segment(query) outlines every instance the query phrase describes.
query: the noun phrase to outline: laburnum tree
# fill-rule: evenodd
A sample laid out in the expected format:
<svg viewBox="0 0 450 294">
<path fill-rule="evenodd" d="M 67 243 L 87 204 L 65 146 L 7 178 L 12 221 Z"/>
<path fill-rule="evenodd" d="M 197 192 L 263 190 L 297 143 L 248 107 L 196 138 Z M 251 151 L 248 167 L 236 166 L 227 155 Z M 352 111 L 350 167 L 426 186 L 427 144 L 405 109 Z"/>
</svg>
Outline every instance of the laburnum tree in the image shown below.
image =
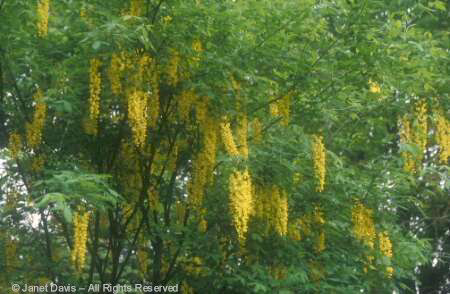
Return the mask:
<svg viewBox="0 0 450 294">
<path fill-rule="evenodd" d="M 449 260 L 449 208 L 448 159 L 450 150 L 448 49 L 447 6 L 443 1 L 263 0 L 134 0 L 126 1 L 22 0 L 12 1 L 0 0 L 0 248 L 0 292 L 9 293 L 11 284 L 43 285 L 51 283 L 84 287 L 92 283 L 178 285 L 180 293 L 393 293 L 445 291 Z"/>
</svg>

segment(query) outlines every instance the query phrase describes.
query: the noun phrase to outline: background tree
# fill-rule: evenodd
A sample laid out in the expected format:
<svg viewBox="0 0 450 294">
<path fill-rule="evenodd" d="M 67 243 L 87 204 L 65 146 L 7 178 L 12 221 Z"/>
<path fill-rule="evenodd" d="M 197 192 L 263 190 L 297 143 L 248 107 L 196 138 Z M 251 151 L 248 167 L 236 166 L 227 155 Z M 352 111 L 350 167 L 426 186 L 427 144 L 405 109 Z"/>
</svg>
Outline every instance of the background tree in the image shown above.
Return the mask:
<svg viewBox="0 0 450 294">
<path fill-rule="evenodd" d="M 53 282 L 83 286 L 92 283 L 124 284 L 139 280 L 165 285 L 179 284 L 182 293 L 366 293 L 414 292 L 421 282 L 424 294 L 445 289 L 448 239 L 448 157 L 449 151 L 448 94 L 448 35 L 441 25 L 446 23 L 447 7 L 443 1 L 197 1 L 57 1 L 41 0 L 37 1 L 0 1 L 0 111 L 2 160 L 1 205 L 2 291 L 8 291 L 12 282 L 33 284 Z M 431 260 L 430 243 L 433 247 L 435 264 L 423 265 Z"/>
</svg>

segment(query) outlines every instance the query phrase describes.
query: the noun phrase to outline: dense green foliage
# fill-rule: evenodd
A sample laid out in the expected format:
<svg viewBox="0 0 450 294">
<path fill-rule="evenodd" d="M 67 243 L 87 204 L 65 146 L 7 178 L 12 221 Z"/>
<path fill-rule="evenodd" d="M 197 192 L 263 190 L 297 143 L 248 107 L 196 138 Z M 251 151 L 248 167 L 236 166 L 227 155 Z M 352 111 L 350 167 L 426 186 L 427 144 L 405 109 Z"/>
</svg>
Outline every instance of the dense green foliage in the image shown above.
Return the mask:
<svg viewBox="0 0 450 294">
<path fill-rule="evenodd" d="M 260 1 L 202 0 L 150 0 L 112 1 L 50 0 L 47 30 L 44 4 L 49 1 L 0 1 L 0 249 L 0 293 L 8 293 L 11 283 L 44 284 L 48 282 L 84 286 L 90 283 L 125 284 L 140 281 L 157 285 L 179 285 L 183 293 L 361 293 L 404 293 L 448 291 L 450 236 L 448 159 L 442 156 L 448 148 L 448 125 L 449 110 L 448 6 L 442 1 L 414 0 L 377 1 L 265 0 Z M 411 136 L 405 135 L 406 120 L 411 124 Z M 87 244 L 85 261 L 81 255 L 83 244 Z M 88 231 L 80 229 L 84 215 Z M 392 257 L 383 247 L 392 245 Z M 404 168 L 412 161 L 415 168 Z M 231 138 L 226 132 L 228 121 Z"/>
</svg>

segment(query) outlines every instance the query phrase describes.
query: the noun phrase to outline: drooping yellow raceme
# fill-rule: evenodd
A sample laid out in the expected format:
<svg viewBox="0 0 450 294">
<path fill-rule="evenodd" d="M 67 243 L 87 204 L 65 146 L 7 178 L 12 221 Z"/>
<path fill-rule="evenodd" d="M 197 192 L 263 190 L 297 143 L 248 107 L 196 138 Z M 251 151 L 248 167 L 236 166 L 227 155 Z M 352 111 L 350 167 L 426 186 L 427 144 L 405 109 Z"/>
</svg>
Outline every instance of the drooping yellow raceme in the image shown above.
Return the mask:
<svg viewBox="0 0 450 294">
<path fill-rule="evenodd" d="M 234 156 L 238 156 L 239 152 L 234 140 L 232 132 L 228 118 L 225 117 L 220 124 L 221 134 L 222 140 L 224 144 L 226 150 L 229 155 Z"/>
<path fill-rule="evenodd" d="M 204 154 L 202 157 L 206 166 L 207 174 L 206 172 L 207 181 L 208 183 L 212 179 L 213 173 L 214 168 L 216 163 L 216 157 L 218 141 L 218 121 L 212 118 L 208 118 L 203 128 L 203 134 L 204 132 L 203 139 L 203 148 L 202 153 Z"/>
<path fill-rule="evenodd" d="M 21 137 L 18 132 L 11 132 L 9 136 L 8 144 L 8 148 L 11 154 L 11 158 L 13 159 L 17 159 L 20 152 L 22 148 L 22 144 Z"/>
<path fill-rule="evenodd" d="M 447 164 L 449 155 L 450 155 L 450 123 L 446 118 L 443 113 L 442 110 L 437 111 L 436 135 L 436 140 L 439 146 L 440 150 L 439 157 L 439 161 L 443 164 Z"/>
<path fill-rule="evenodd" d="M 229 182 L 230 200 L 230 208 L 234 225 L 237 232 L 239 241 L 244 244 L 246 238 L 246 234 L 248 229 L 248 222 L 253 209 L 252 191 L 252 187 L 251 178 L 248 169 L 244 171 L 234 171 L 230 176 Z"/>
<path fill-rule="evenodd" d="M 203 136 L 203 145 L 201 150 L 194 159 L 193 162 L 192 176 L 188 184 L 189 190 L 189 195 L 190 203 L 196 207 L 200 207 L 203 199 L 204 189 L 206 185 L 212 182 L 214 173 L 213 173 L 216 161 L 218 124 L 214 118 L 207 117 L 205 123 L 201 125 Z"/>
<path fill-rule="evenodd" d="M 123 62 L 121 56 L 118 54 L 114 53 L 111 58 L 111 62 L 110 67 L 108 73 L 111 85 L 111 89 L 114 95 L 120 95 L 122 92 L 121 74 L 124 68 Z"/>
<path fill-rule="evenodd" d="M 34 148 L 40 145 L 42 138 L 42 133 L 45 123 L 47 108 L 46 104 L 43 100 L 43 93 L 41 89 L 39 89 L 34 96 L 35 109 L 32 122 L 31 123 L 27 123 L 26 128 L 26 133 L 27 143 L 30 148 Z"/>
<path fill-rule="evenodd" d="M 369 81 L 369 91 L 372 93 L 381 93 L 381 89 L 378 83 L 374 82 L 370 80 Z"/>
<path fill-rule="evenodd" d="M 128 116 L 132 131 L 133 137 L 133 141 L 138 148 L 144 148 L 147 136 L 147 102 L 148 102 L 146 93 L 142 91 L 133 91 L 128 98 Z"/>
<path fill-rule="evenodd" d="M 393 255 L 392 250 L 392 244 L 389 237 L 389 235 L 385 230 L 385 232 L 378 233 L 380 250 L 384 256 L 386 256 L 390 258 L 392 258 Z"/>
<path fill-rule="evenodd" d="M 393 255 L 392 250 L 392 244 L 388 234 L 385 230 L 385 232 L 379 233 L 379 242 L 380 250 L 382 254 L 390 259 L 391 259 Z M 394 270 L 393 267 L 389 266 L 386 269 L 386 273 L 390 279 L 393 275 Z"/>
<path fill-rule="evenodd" d="M 376 234 L 375 227 L 373 219 L 373 214 L 372 209 L 366 208 L 362 203 L 358 203 L 352 207 L 352 212 L 353 232 L 356 238 L 361 241 L 373 250 L 375 242 Z"/>
<path fill-rule="evenodd" d="M 286 235 L 288 232 L 288 200 L 286 192 L 275 185 L 269 185 L 267 186 L 256 186 L 253 193 L 254 195 L 254 214 L 265 222 L 266 226 L 266 230 L 270 229 L 282 236 Z"/>
<path fill-rule="evenodd" d="M 202 51 L 203 53 L 203 47 L 201 41 L 197 39 L 192 44 L 192 48 L 195 53 L 195 57 L 194 55 L 191 59 L 194 66 L 197 65 L 200 60 L 200 56 L 199 56 Z"/>
<path fill-rule="evenodd" d="M 141 272 L 141 275 L 145 277 L 147 275 L 148 269 L 148 262 L 149 256 L 148 252 L 143 249 L 144 248 L 139 248 L 136 253 L 136 256 L 140 272 Z"/>
<path fill-rule="evenodd" d="M 427 106 L 425 101 L 419 101 L 416 106 L 415 115 L 417 122 L 417 124 L 413 135 L 414 143 L 419 147 L 420 153 L 418 160 L 421 161 L 423 157 L 423 155 L 426 149 L 427 141 L 427 133 L 428 129 L 427 122 Z"/>
<path fill-rule="evenodd" d="M 98 130 L 97 126 L 98 122 L 98 119 L 100 111 L 100 101 L 101 85 L 100 62 L 98 59 L 95 58 L 90 60 L 90 85 L 89 108 L 89 113 L 90 127 L 85 130 L 91 135 L 96 135 Z"/>
<path fill-rule="evenodd" d="M 41 37 L 46 37 L 48 33 L 48 22 L 49 16 L 50 0 L 38 0 L 37 13 L 38 17 L 38 21 L 37 25 L 38 29 L 38 36 Z"/>
<path fill-rule="evenodd" d="M 316 187 L 316 191 L 320 192 L 324 191 L 325 184 L 326 170 L 326 154 L 325 147 L 323 141 L 323 137 L 320 135 L 313 135 L 313 161 L 315 176 L 317 183 Z"/>
<path fill-rule="evenodd" d="M 86 212 L 82 213 L 77 211 L 74 215 L 74 243 L 73 248 L 71 254 L 71 260 L 74 265 L 76 270 L 80 273 L 84 266 L 86 258 L 87 249 L 88 229 L 90 214 L 90 212 Z"/>
<path fill-rule="evenodd" d="M 248 158 L 248 145 L 247 141 L 248 131 L 248 125 L 247 116 L 242 114 L 239 118 L 237 131 L 236 138 L 237 136 L 238 147 L 238 151 L 244 158 Z"/>
<path fill-rule="evenodd" d="M 190 111 L 191 111 L 191 107 L 197 99 L 195 92 L 192 90 L 184 90 L 186 91 L 182 91 L 182 92 L 178 99 L 178 112 L 180 117 L 184 122 L 188 119 Z"/>
<path fill-rule="evenodd" d="M 286 127 L 289 123 L 290 119 L 290 109 L 291 99 L 293 94 L 294 93 L 290 92 L 289 93 L 285 95 L 277 100 L 270 103 L 269 106 L 269 111 L 272 117 L 281 117 L 281 124 Z M 273 98 L 270 99 L 273 100 Z"/>
<path fill-rule="evenodd" d="M 290 121 L 290 109 L 291 99 L 292 93 L 288 93 L 281 99 L 278 102 L 278 109 L 279 113 L 282 118 L 281 123 L 284 126 L 288 126 L 288 125 Z"/>
<path fill-rule="evenodd" d="M 44 157 L 41 155 L 37 156 L 36 156 L 32 159 L 31 168 L 33 172 L 38 172 L 42 170 L 45 162 Z"/>
<path fill-rule="evenodd" d="M 315 249 L 317 253 L 319 253 L 325 250 L 326 246 L 325 237 L 325 232 L 323 226 L 325 223 L 325 218 L 323 212 L 320 208 L 321 207 L 315 206 L 313 214 L 312 219 L 315 225 L 319 230 L 319 232 L 317 236 L 316 235 Z"/>
<path fill-rule="evenodd" d="M 196 100 L 195 105 L 195 114 L 197 123 L 199 124 L 202 129 L 206 128 L 205 127 L 204 125 L 206 121 L 208 112 L 208 98 L 204 97 L 200 97 Z"/>
<path fill-rule="evenodd" d="M 399 124 L 400 126 L 400 143 L 405 144 L 411 144 L 412 142 L 412 136 L 413 138 L 410 122 L 407 116 L 405 114 L 401 119 Z M 411 153 L 403 151 L 401 155 L 404 161 L 404 170 L 411 173 L 415 172 L 416 167 L 415 166 L 415 161 Z"/>
</svg>

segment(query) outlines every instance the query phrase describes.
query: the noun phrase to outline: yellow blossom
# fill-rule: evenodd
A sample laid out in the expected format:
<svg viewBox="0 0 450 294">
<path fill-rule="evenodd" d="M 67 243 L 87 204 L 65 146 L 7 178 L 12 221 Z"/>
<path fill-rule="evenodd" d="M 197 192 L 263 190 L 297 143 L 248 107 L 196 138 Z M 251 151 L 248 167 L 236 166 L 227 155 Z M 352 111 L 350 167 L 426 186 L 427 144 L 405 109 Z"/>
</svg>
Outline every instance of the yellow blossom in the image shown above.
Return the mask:
<svg viewBox="0 0 450 294">
<path fill-rule="evenodd" d="M 439 157 L 439 161 L 443 164 L 447 164 L 449 155 L 450 155 L 450 123 L 446 118 L 443 113 L 441 109 L 440 111 L 437 111 L 436 135 L 436 140 L 439 146 L 440 150 Z"/>
<path fill-rule="evenodd" d="M 384 256 L 386 256 L 390 258 L 392 258 L 393 254 L 392 253 L 392 244 L 389 237 L 388 233 L 386 231 L 378 234 L 379 238 L 379 242 L 380 250 Z"/>
<path fill-rule="evenodd" d="M 370 89 L 368 90 L 372 93 L 380 93 L 381 91 L 381 89 L 378 83 L 374 82 L 370 80 L 369 81 L 369 87 Z"/>
<path fill-rule="evenodd" d="M 405 116 L 407 115 L 403 116 L 399 123 L 400 127 L 400 143 L 405 144 L 411 144 L 412 142 L 412 134 L 410 122 L 407 116 Z M 407 172 L 415 172 L 416 167 L 415 166 L 415 161 L 411 153 L 404 150 L 401 154 L 402 158 L 403 156 L 404 164 L 404 170 Z"/>
<path fill-rule="evenodd" d="M 43 100 L 43 93 L 41 89 L 39 89 L 34 96 L 35 109 L 32 122 L 31 123 L 27 123 L 26 128 L 26 136 L 29 147 L 34 148 L 41 144 L 42 137 L 42 133 L 45 123 L 47 108 L 46 104 Z"/>
<path fill-rule="evenodd" d="M 371 209 L 367 208 L 361 203 L 357 203 L 357 204 L 353 206 L 352 210 L 353 232 L 356 238 L 364 243 L 373 250 L 376 236 L 375 227 L 373 220 L 373 213 Z"/>
<path fill-rule="evenodd" d="M 128 102 L 128 116 L 131 126 L 133 137 L 134 142 L 137 147 L 142 148 L 145 146 L 147 135 L 147 95 L 142 91 L 134 91 L 129 95 Z"/>
<path fill-rule="evenodd" d="M 181 94 L 178 99 L 178 110 L 180 117 L 184 122 L 188 119 L 191 108 L 191 107 L 197 99 L 194 91 L 192 90 L 184 90 Z"/>
<path fill-rule="evenodd" d="M 230 200 L 230 208 L 234 225 L 238 234 L 238 238 L 241 243 L 245 243 L 246 235 L 248 228 L 248 222 L 253 209 L 252 191 L 252 187 L 251 178 L 248 169 L 244 171 L 234 171 L 230 176 L 229 182 Z"/>
<path fill-rule="evenodd" d="M 48 33 L 48 22 L 49 16 L 50 0 L 38 0 L 37 12 L 38 18 L 38 25 L 37 23 L 38 31 L 38 36 L 41 37 L 46 37 Z"/>
<path fill-rule="evenodd" d="M 324 190 L 326 173 L 326 152 L 325 147 L 323 141 L 323 137 L 315 135 L 313 137 L 313 155 L 314 167 L 315 177 L 317 182 L 316 191 L 321 192 Z"/>
<path fill-rule="evenodd" d="M 100 62 L 99 60 L 94 58 L 90 60 L 90 85 L 89 108 L 89 119 L 92 125 L 90 129 L 86 129 L 87 133 L 89 130 L 91 135 L 97 135 L 97 121 L 99 116 L 100 110 L 100 101 L 101 85 Z"/>
<path fill-rule="evenodd" d="M 418 102 L 416 106 L 415 115 L 417 122 L 416 128 L 414 133 L 413 136 L 413 140 L 415 144 L 419 147 L 419 150 L 420 154 L 418 160 L 422 160 L 426 147 L 427 143 L 427 133 L 428 129 L 427 124 L 427 107 L 426 102 L 422 100 L 422 101 Z"/>
<path fill-rule="evenodd" d="M 44 165 L 44 158 L 41 154 L 40 156 L 36 156 L 32 159 L 31 168 L 33 172 L 37 172 L 41 171 Z"/>
<path fill-rule="evenodd" d="M 88 229 L 90 214 L 90 212 L 84 212 L 77 211 L 74 215 L 74 243 L 73 248 L 71 254 L 71 260 L 74 265 L 77 272 L 81 273 L 85 263 L 87 249 Z"/>
<path fill-rule="evenodd" d="M 17 159 L 20 152 L 22 148 L 22 142 L 19 133 L 15 132 L 11 132 L 9 136 L 9 140 L 8 149 L 10 150 L 12 159 Z"/>
<path fill-rule="evenodd" d="M 238 150 L 241 155 L 245 158 L 248 158 L 248 146 L 247 139 L 248 129 L 248 125 L 247 116 L 242 114 L 239 118 L 237 132 Z"/>
<path fill-rule="evenodd" d="M 111 62 L 110 67 L 108 72 L 111 85 L 111 89 L 114 95 L 119 95 L 122 93 L 121 74 L 123 70 L 124 66 L 123 67 L 123 62 L 120 55 L 115 53 L 114 53 L 111 58 Z"/>
<path fill-rule="evenodd" d="M 136 253 L 136 256 L 140 272 L 141 272 L 141 275 L 145 277 L 148 271 L 148 263 L 149 255 L 147 251 L 143 248 L 139 248 Z"/>
<path fill-rule="evenodd" d="M 227 118 L 225 117 L 220 124 L 222 140 L 224 142 L 225 148 L 229 155 L 234 156 L 240 155 L 239 154 L 239 152 L 234 140 L 230 125 L 230 124 Z"/>
</svg>

